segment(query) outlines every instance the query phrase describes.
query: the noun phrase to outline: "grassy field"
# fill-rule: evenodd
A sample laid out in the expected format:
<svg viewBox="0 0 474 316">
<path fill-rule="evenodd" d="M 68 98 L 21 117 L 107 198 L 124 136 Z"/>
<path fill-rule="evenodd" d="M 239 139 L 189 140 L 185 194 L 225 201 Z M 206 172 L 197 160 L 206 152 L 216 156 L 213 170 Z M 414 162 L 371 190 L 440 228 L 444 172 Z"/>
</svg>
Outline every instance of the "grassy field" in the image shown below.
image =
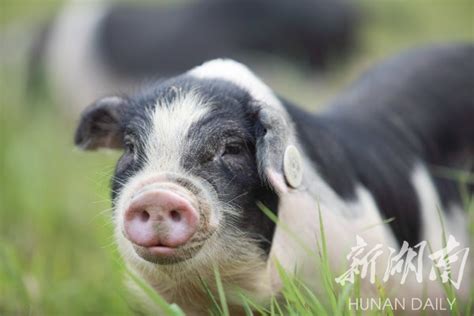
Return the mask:
<svg viewBox="0 0 474 316">
<path fill-rule="evenodd" d="M 128 315 L 133 313 L 126 301 L 126 290 L 123 285 L 124 267 L 114 245 L 110 220 L 109 180 L 118 153 L 85 154 L 73 148 L 72 139 L 76 118 L 62 116 L 46 91 L 33 98 L 25 94 L 21 62 L 1 60 L 0 85 L 0 278 L 0 315 Z M 326 99 L 375 61 L 406 48 L 432 42 L 474 39 L 474 2 L 469 0 L 384 0 L 362 1 L 366 12 L 358 48 L 349 62 L 342 65 L 335 65 L 322 79 L 311 80 L 291 68 L 284 79 L 266 78 L 276 90 L 300 102 Z M 303 302 L 293 281 L 289 279 L 285 293 L 294 310 L 287 311 L 295 315 L 347 313 L 344 306 L 340 307 L 350 289 L 343 289 L 324 298 L 317 298 L 305 293 Z M 38 1 L 2 0 L 0 27 L 6 28 L 13 23 L 19 23 L 49 12 Z M 281 314 L 277 306 L 272 304 L 273 314 Z"/>
</svg>

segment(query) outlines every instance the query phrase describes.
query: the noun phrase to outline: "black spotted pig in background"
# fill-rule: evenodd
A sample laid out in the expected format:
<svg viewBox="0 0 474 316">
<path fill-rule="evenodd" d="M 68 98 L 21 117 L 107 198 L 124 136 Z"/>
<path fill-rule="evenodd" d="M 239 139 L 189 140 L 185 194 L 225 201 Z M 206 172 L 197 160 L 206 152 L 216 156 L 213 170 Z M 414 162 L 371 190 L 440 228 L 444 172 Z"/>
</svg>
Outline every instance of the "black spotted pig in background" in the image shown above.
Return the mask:
<svg viewBox="0 0 474 316">
<path fill-rule="evenodd" d="M 205 61 L 223 56 L 240 59 L 258 65 L 278 58 L 311 71 L 317 70 L 352 52 L 355 45 L 359 24 L 358 4 L 345 0 L 198 0 L 179 3 L 90 1 L 86 5 L 72 1 L 65 1 L 55 17 L 38 36 L 30 52 L 29 79 L 32 87 L 42 80 L 43 69 L 47 74 L 53 93 L 59 104 L 66 104 L 69 113 L 84 109 L 84 105 L 108 92 L 134 87 L 145 78 L 173 76 Z"/>
<path fill-rule="evenodd" d="M 231 308 L 238 309 L 240 289 L 259 302 L 266 302 L 271 295 L 280 293 L 281 284 L 272 259 L 276 258 L 288 272 L 294 272 L 317 292 L 320 287 L 320 273 L 314 259 L 290 236 L 263 213 L 257 204 L 261 202 L 277 215 L 281 222 L 317 253 L 320 234 L 318 215 L 320 209 L 326 232 L 329 260 L 336 275 L 347 268 L 346 257 L 359 234 L 370 245 L 379 244 L 399 250 L 404 240 L 412 246 L 423 240 L 428 240 L 434 250 L 443 247 L 439 210 L 446 229 L 464 248 L 469 245 L 466 218 L 455 181 L 437 177 L 430 168 L 435 165 L 472 169 L 474 141 L 474 48 L 470 45 L 446 45 L 419 49 L 405 53 L 384 63 L 367 73 L 331 106 L 318 115 L 309 114 L 278 97 L 246 67 L 232 60 L 212 60 L 182 75 L 156 84 L 135 95 L 104 98 L 88 108 L 84 113 L 76 134 L 75 144 L 85 149 L 108 147 L 124 149 L 111 184 L 117 244 L 130 268 L 142 277 L 168 301 L 180 304 L 186 312 L 204 313 L 211 304 L 201 285 L 200 277 L 210 285 L 214 284 L 213 266 L 218 266 Z M 422 297 L 423 285 L 409 279 L 402 287 L 397 279 L 384 284 L 393 297 Z M 427 286 L 427 297 L 443 297 L 443 292 L 437 280 Z M 460 293 L 466 295 L 471 277 L 470 271 L 466 268 Z M 372 284 L 363 279 L 362 294 L 368 296 L 375 292 Z M 382 224 L 388 218 L 395 219 L 389 224 Z M 384 271 L 376 270 L 380 278 Z"/>
</svg>

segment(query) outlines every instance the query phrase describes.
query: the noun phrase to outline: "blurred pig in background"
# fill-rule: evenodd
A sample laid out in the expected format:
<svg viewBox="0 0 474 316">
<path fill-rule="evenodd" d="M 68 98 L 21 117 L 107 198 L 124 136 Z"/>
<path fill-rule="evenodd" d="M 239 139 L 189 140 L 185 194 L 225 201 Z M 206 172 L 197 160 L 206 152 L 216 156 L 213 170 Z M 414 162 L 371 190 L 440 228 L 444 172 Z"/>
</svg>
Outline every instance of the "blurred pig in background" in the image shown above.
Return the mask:
<svg viewBox="0 0 474 316">
<path fill-rule="evenodd" d="M 202 62 L 219 57 L 233 58 L 252 65 L 263 64 L 276 60 L 282 60 L 311 71 L 320 69 L 352 50 L 359 15 L 353 4 L 343 0 L 272 0 L 200 0 L 179 5 L 120 3 L 95 3 L 69 2 L 64 6 L 36 39 L 32 49 L 30 61 L 30 84 L 42 79 L 39 69 L 43 68 L 50 81 L 54 99 L 74 113 L 98 98 L 113 91 L 117 92 L 127 90 L 144 81 L 174 75 Z"/>
</svg>

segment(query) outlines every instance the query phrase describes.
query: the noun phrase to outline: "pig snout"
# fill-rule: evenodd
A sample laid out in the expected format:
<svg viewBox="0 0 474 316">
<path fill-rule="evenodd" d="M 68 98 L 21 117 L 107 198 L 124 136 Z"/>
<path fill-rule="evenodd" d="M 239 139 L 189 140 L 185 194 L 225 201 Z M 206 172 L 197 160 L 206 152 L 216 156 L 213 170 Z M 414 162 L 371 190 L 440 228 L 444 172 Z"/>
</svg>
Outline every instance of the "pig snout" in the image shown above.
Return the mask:
<svg viewBox="0 0 474 316">
<path fill-rule="evenodd" d="M 191 239 L 198 229 L 200 216 L 198 210 L 193 206 L 189 200 L 169 189 L 152 189 L 136 195 L 132 200 L 124 215 L 124 229 L 126 237 L 134 244 L 148 249 L 158 256 L 171 254 L 172 250 L 187 243 Z"/>
</svg>

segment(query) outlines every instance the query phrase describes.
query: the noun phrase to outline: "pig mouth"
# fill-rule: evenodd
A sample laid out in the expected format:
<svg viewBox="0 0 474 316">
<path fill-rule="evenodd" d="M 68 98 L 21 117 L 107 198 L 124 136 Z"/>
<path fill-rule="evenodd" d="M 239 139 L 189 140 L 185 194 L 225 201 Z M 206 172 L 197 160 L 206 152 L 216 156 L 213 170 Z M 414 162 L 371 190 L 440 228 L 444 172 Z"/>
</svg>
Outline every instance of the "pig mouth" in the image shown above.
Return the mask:
<svg viewBox="0 0 474 316">
<path fill-rule="evenodd" d="M 155 264 L 164 265 L 168 265 L 175 264 L 186 261 L 194 257 L 199 251 L 202 248 L 203 244 L 196 246 L 192 247 L 180 248 L 174 248 L 160 245 L 156 246 L 148 247 L 144 247 L 133 245 L 134 250 L 137 255 L 143 259 L 151 263 Z"/>
<path fill-rule="evenodd" d="M 158 242 L 156 245 L 146 247 L 131 243 L 136 254 L 143 259 L 151 263 L 162 265 L 167 265 L 174 264 L 186 261 L 196 256 L 203 247 L 208 239 L 214 234 L 214 231 L 206 233 L 203 233 L 198 231 L 192 239 L 184 245 L 176 247 L 171 247 Z"/>
<path fill-rule="evenodd" d="M 206 198 L 201 195 L 192 186 L 192 191 L 175 181 L 158 181 L 149 183 L 145 186 L 140 187 L 131 197 L 123 217 L 124 224 L 122 234 L 131 244 L 136 254 L 141 258 L 151 263 L 164 265 L 182 262 L 194 257 L 204 245 L 206 240 L 214 233 L 215 229 L 211 222 L 211 210 Z"/>
</svg>

